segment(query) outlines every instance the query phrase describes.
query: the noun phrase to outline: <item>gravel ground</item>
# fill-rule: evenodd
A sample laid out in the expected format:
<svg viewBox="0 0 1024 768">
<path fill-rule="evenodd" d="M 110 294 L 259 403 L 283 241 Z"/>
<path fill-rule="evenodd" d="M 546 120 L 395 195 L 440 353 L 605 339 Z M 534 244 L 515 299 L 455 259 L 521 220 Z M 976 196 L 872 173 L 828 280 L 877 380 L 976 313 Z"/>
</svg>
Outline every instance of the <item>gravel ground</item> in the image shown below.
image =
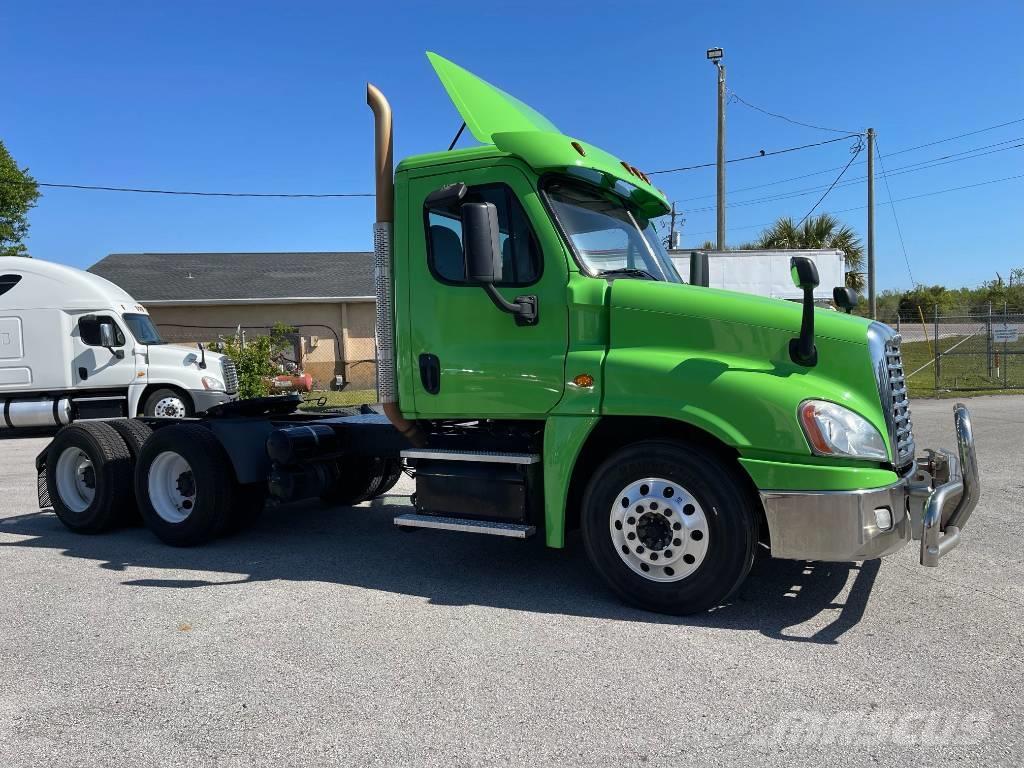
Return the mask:
<svg viewBox="0 0 1024 768">
<path fill-rule="evenodd" d="M 760 560 L 737 601 L 710 614 L 678 620 L 621 606 L 592 577 L 577 539 L 563 552 L 524 542 L 428 531 L 406 534 L 392 530 L 391 517 L 408 503 L 400 494 L 351 510 L 306 505 L 269 510 L 253 531 L 191 551 L 166 548 L 140 527 L 98 536 L 73 536 L 51 514 L 36 511 L 33 457 L 48 441 L 41 437 L 0 440 L 0 764 L 4 766 L 71 765 L 568 765 L 729 765 L 1017 764 L 1023 750 L 1024 568 L 1012 526 L 1024 500 L 1020 446 L 1024 397 L 972 399 L 985 490 L 964 542 L 937 570 L 920 568 L 910 547 L 881 563 L 841 565 Z M 914 416 L 919 446 L 953 445 L 950 402 L 916 402 Z"/>
</svg>

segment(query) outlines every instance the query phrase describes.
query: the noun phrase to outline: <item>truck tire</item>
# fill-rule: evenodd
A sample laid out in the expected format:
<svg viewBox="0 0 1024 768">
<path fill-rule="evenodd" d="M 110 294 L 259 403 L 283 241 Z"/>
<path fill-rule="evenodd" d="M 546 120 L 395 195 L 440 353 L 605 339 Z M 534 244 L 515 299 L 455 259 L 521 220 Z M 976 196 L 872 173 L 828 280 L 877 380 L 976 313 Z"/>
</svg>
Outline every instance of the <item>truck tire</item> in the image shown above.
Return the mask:
<svg viewBox="0 0 1024 768">
<path fill-rule="evenodd" d="M 143 409 L 144 415 L 148 417 L 165 418 L 187 418 L 194 416 L 194 408 L 191 399 L 186 395 L 178 391 L 167 388 L 161 388 L 152 392 L 146 399 Z"/>
<path fill-rule="evenodd" d="M 378 489 L 383 488 L 392 473 L 389 460 L 361 457 L 349 457 L 342 461 L 340 478 L 326 491 L 320 496 L 323 502 L 334 505 L 351 506 L 372 498 L 379 493 Z M 396 475 L 394 482 L 398 479 Z"/>
<path fill-rule="evenodd" d="M 111 419 L 106 421 L 121 437 L 128 449 L 134 466 L 144 444 L 154 431 L 143 421 L 136 419 Z"/>
<path fill-rule="evenodd" d="M 703 612 L 723 602 L 738 588 L 749 572 L 756 548 L 759 516 L 736 468 L 704 451 L 668 441 L 643 441 L 618 450 L 595 471 L 584 495 L 581 522 L 586 552 L 591 563 L 610 588 L 627 601 L 650 611 L 679 615 Z"/>
<path fill-rule="evenodd" d="M 56 515 L 66 527 L 76 532 L 91 534 L 105 530 L 122 520 L 130 508 L 132 483 L 130 453 L 118 432 L 104 422 L 85 422 L 62 428 L 56 435 L 47 450 L 46 465 L 47 490 Z"/>
<path fill-rule="evenodd" d="M 381 460 L 384 465 L 379 484 L 374 488 L 368 498 L 372 499 L 382 496 L 390 491 L 397 483 L 401 477 L 403 468 L 400 460 L 388 459 Z"/>
<path fill-rule="evenodd" d="M 223 448 L 212 432 L 198 424 L 182 423 L 157 429 L 143 447 L 135 469 L 135 489 L 139 510 L 146 526 L 162 541 L 173 546 L 192 546 L 212 540 L 225 530 L 236 499 L 236 484 L 232 467 Z"/>
<path fill-rule="evenodd" d="M 143 446 L 153 431 L 146 423 L 136 419 L 111 419 L 106 422 L 118 433 L 128 449 L 130 457 L 130 466 L 133 479 L 134 477 L 134 470 Z M 124 522 L 128 524 L 137 524 L 141 521 L 134 495 L 134 479 L 131 488 L 131 503 L 126 506 Z"/>
</svg>

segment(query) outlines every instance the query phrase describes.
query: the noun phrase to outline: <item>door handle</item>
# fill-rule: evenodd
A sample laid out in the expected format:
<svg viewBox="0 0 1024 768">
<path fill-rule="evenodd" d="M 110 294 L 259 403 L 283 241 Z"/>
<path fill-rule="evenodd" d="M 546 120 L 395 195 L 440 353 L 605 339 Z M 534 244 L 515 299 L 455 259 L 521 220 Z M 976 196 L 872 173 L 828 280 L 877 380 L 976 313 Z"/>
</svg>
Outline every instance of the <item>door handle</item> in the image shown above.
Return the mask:
<svg viewBox="0 0 1024 768">
<path fill-rule="evenodd" d="M 419 363 L 421 378 L 421 382 L 425 391 L 430 394 L 438 394 L 440 389 L 440 364 L 437 356 L 429 353 L 422 353 L 419 357 Z"/>
</svg>

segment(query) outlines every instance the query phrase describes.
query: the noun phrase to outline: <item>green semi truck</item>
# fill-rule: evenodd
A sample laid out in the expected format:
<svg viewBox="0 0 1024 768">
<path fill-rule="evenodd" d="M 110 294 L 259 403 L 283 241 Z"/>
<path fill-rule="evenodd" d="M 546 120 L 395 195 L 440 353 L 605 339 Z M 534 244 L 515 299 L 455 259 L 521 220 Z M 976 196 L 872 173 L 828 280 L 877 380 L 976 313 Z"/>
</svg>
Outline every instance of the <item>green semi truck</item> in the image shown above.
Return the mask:
<svg viewBox="0 0 1024 768">
<path fill-rule="evenodd" d="M 809 259 L 793 259 L 793 279 L 804 291 L 804 305 L 713 289 L 681 280 L 661 244 L 653 223 L 670 205 L 642 171 L 583 140 L 562 134 L 550 121 L 520 101 L 437 55 L 427 54 L 466 126 L 481 145 L 411 157 L 392 167 L 392 110 L 379 90 L 369 84 L 366 97 L 375 117 L 376 222 L 374 232 L 380 410 L 325 418 L 297 411 L 298 398 L 289 396 L 225 403 L 199 419 L 140 419 L 84 422 L 63 428 L 37 460 L 41 501 L 73 530 L 96 533 L 138 511 L 155 535 L 173 545 L 197 545 L 253 518 L 268 497 L 281 503 L 312 497 L 350 505 L 389 491 L 404 470 L 416 477 L 412 510 L 394 518 L 402 531 L 429 528 L 522 538 L 539 535 L 549 547 L 565 547 L 567 533 L 578 528 L 591 563 L 610 588 L 633 604 L 670 614 L 703 611 L 726 600 L 747 576 L 759 547 L 780 558 L 849 562 L 882 557 L 920 539 L 922 565 L 933 566 L 958 543 L 980 493 L 970 416 L 962 404 L 953 408 L 957 450 L 915 450 L 899 337 L 890 327 L 855 316 L 812 308 L 817 274 Z M 849 306 L 851 298 L 840 289 L 836 300 Z M 421 547 L 439 541 L 424 534 Z"/>
</svg>

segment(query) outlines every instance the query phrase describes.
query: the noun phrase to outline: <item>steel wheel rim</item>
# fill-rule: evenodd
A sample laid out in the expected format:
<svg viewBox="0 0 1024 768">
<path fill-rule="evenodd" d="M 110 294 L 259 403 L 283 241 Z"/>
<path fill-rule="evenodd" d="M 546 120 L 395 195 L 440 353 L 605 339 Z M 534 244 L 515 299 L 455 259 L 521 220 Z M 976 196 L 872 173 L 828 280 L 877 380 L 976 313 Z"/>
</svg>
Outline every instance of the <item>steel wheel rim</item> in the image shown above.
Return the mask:
<svg viewBox="0 0 1024 768">
<path fill-rule="evenodd" d="M 709 539 L 708 520 L 702 506 L 689 491 L 678 483 L 663 478 L 649 477 L 634 481 L 621 490 L 612 503 L 609 518 L 609 530 L 614 547 L 620 558 L 633 572 L 647 580 L 658 582 L 675 582 L 687 578 L 699 568 L 707 555 Z"/>
<path fill-rule="evenodd" d="M 95 469 L 89 456 L 80 448 L 72 447 L 63 451 L 58 459 L 55 473 L 57 490 L 61 500 L 67 508 L 76 513 L 81 513 L 88 509 L 95 497 L 96 489 Z"/>
<path fill-rule="evenodd" d="M 166 451 L 157 455 L 151 464 L 148 476 L 148 486 L 149 500 L 154 510 L 161 519 L 172 524 L 180 524 L 188 518 L 195 506 L 196 494 L 193 472 L 188 462 L 178 452 Z"/>
<path fill-rule="evenodd" d="M 159 399 L 154 407 L 154 416 L 164 418 L 183 418 L 187 415 L 184 401 L 179 397 L 170 396 Z"/>
</svg>

